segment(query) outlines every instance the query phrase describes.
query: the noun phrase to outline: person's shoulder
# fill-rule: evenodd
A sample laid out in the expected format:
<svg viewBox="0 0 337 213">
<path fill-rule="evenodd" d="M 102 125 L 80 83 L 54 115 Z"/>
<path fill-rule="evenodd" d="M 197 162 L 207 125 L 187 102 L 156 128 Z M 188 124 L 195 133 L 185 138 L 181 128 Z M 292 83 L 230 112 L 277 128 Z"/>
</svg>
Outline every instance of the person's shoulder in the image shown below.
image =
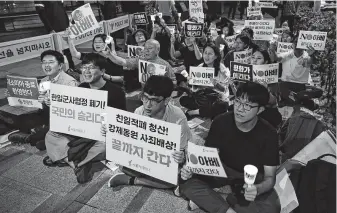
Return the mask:
<svg viewBox="0 0 337 213">
<path fill-rule="evenodd" d="M 60 74 L 59 81 L 62 84 L 66 85 L 77 86 L 78 84 L 77 80 L 68 74 L 62 71 Z"/>
<path fill-rule="evenodd" d="M 201 67 L 205 64 L 203 63 L 202 63 L 197 66 L 197 67 Z"/>
<path fill-rule="evenodd" d="M 257 124 L 261 127 L 259 128 L 265 132 L 265 133 L 270 134 L 277 134 L 277 132 L 275 128 L 267 121 L 262 118 L 258 117 L 259 120 L 258 121 L 259 123 Z"/>
<path fill-rule="evenodd" d="M 84 82 L 84 83 L 79 84 L 78 88 L 79 87 L 84 88 L 90 88 L 90 87 L 89 83 Z"/>
<path fill-rule="evenodd" d="M 105 87 L 108 92 L 111 92 L 116 94 L 117 93 L 124 94 L 125 97 L 125 93 L 124 91 L 120 86 L 116 85 L 113 83 L 109 81 L 106 81 L 106 83 Z"/>
<path fill-rule="evenodd" d="M 134 112 L 135 114 L 142 115 L 144 110 L 144 108 L 145 107 L 141 106 L 137 108 L 136 108 Z"/>
<path fill-rule="evenodd" d="M 214 124 L 225 123 L 229 121 L 233 121 L 234 117 L 234 113 L 232 112 L 227 112 L 225 113 L 224 113 L 217 115 L 214 119 L 212 123 L 212 125 Z"/>
<path fill-rule="evenodd" d="M 167 107 L 167 122 L 176 123 L 180 123 L 184 120 L 188 121 L 187 120 L 186 115 L 184 113 L 182 109 L 172 104 L 168 104 Z"/>
</svg>

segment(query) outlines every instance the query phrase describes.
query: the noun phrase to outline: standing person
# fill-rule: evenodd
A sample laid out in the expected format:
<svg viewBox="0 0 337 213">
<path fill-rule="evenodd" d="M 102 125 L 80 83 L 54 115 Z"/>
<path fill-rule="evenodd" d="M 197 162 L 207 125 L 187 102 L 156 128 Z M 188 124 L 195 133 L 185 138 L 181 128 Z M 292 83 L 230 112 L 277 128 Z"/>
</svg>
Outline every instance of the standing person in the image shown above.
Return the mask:
<svg viewBox="0 0 337 213">
<path fill-rule="evenodd" d="M 248 6 L 248 1 L 240 1 L 240 9 L 239 7 L 240 13 L 240 19 L 242 20 L 243 19 L 243 15 L 244 15 L 246 10 Z"/>
<path fill-rule="evenodd" d="M 172 24 L 174 23 L 176 18 L 177 18 L 177 11 L 175 7 L 175 3 L 174 0 L 167 0 L 165 1 L 161 0 L 157 0 L 156 4 L 158 9 L 158 11 L 162 13 L 162 18 L 166 21 L 164 22 L 168 24 Z"/>
<path fill-rule="evenodd" d="M 38 14 L 46 29 L 48 33 L 54 33 L 64 31 L 69 27 L 69 18 L 63 5 L 64 4 L 59 1 L 34 1 L 35 7 Z M 66 50 L 63 50 L 64 55 L 66 56 L 69 64 L 69 67 L 74 70 L 75 66 L 69 49 L 64 49 Z"/>
<path fill-rule="evenodd" d="M 228 18 L 230 18 L 231 15 L 232 19 L 232 21 L 233 19 L 234 21 L 237 7 L 237 1 L 230 1 L 228 2 L 229 6 Z"/>
<path fill-rule="evenodd" d="M 296 12 L 296 8 L 295 1 L 284 1 L 283 4 L 283 9 L 281 19 L 281 24 L 286 21 L 288 22 L 289 28 L 292 33 L 293 33 L 294 20 Z"/>
<path fill-rule="evenodd" d="M 229 24 L 226 24 L 221 27 L 222 30 L 220 34 L 215 40 L 215 44 L 219 49 L 220 47 L 220 45 L 224 45 L 224 48 L 222 50 L 220 49 L 222 55 L 222 59 L 230 50 L 230 48 L 227 43 L 225 39 L 226 37 L 234 35 L 234 30 L 233 25 Z"/>
<path fill-rule="evenodd" d="M 268 102 L 269 97 L 268 90 L 263 86 L 253 82 L 247 82 L 238 88 L 234 102 L 234 112 L 226 113 L 217 116 L 212 123 L 210 130 L 205 142 L 205 147 L 212 147 L 218 149 L 220 159 L 225 169 L 228 178 L 214 177 L 192 174 L 191 170 L 184 166 L 181 171 L 181 178 L 187 181 L 180 186 L 182 194 L 188 199 L 207 212 L 230 213 L 256 213 L 260 212 L 267 213 L 279 213 L 281 209 L 278 200 L 278 195 L 273 189 L 276 178 L 276 169 L 279 164 L 278 136 L 276 131 L 273 127 L 258 116 Z M 254 184 L 248 187 L 244 180 L 244 166 L 250 164 L 258 168 L 258 173 Z M 225 186 L 230 184 L 233 192 L 225 199 L 213 189 Z"/>
</svg>

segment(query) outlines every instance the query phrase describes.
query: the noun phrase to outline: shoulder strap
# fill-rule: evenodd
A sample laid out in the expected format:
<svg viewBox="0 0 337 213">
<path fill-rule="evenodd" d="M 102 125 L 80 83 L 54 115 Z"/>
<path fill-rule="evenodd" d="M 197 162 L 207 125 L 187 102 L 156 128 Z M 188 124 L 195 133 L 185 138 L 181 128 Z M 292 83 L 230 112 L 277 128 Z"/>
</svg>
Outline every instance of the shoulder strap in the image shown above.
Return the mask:
<svg viewBox="0 0 337 213">
<path fill-rule="evenodd" d="M 328 156 L 333 157 L 336 159 L 336 155 L 330 154 L 324 154 L 322 155 L 316 159 L 321 159 Z"/>
</svg>

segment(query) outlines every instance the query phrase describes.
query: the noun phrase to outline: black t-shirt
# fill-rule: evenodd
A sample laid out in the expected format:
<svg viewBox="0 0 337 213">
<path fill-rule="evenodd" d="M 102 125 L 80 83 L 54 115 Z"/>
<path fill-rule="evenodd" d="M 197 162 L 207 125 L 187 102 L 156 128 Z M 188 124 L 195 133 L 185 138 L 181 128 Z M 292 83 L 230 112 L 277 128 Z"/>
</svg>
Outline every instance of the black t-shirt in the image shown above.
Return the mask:
<svg viewBox="0 0 337 213">
<path fill-rule="evenodd" d="M 102 88 L 98 89 L 100 90 L 108 91 L 108 101 L 107 105 L 110 107 L 117 108 L 117 109 L 126 110 L 126 99 L 125 92 L 118 86 L 112 83 L 113 82 L 106 81 L 105 85 Z M 90 83 L 82 83 L 78 86 L 80 87 L 85 88 L 91 88 L 89 84 Z"/>
<path fill-rule="evenodd" d="M 163 28 L 161 33 L 157 33 L 155 38 L 160 44 L 160 50 L 159 55 L 162 59 L 167 60 L 171 59 L 170 54 L 170 46 L 171 44 L 170 37 L 164 29 Z"/>
<path fill-rule="evenodd" d="M 255 127 L 249 132 L 243 132 L 238 129 L 235 123 L 233 112 L 222 114 L 216 117 L 212 124 L 204 146 L 218 148 L 221 161 L 227 166 L 239 172 L 243 173 L 244 166 L 248 164 L 255 165 L 258 169 L 260 174 L 264 174 L 264 170 L 263 166 L 275 166 L 279 165 L 278 137 L 275 129 L 269 124 L 262 119 L 259 119 Z"/>
<path fill-rule="evenodd" d="M 179 50 L 181 54 L 183 56 L 184 64 L 185 68 L 186 66 L 186 70 L 189 74 L 190 66 L 197 66 L 203 61 L 201 60 L 197 60 L 196 56 L 195 55 L 195 51 L 193 50 L 191 51 L 187 48 L 189 47 L 184 47 Z"/>
</svg>

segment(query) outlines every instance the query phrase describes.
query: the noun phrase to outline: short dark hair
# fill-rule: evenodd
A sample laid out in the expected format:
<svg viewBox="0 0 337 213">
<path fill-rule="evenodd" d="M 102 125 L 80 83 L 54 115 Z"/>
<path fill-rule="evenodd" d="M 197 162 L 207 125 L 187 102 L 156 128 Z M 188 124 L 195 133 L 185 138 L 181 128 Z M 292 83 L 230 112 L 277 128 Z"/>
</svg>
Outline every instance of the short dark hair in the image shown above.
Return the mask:
<svg viewBox="0 0 337 213">
<path fill-rule="evenodd" d="M 152 96 L 160 96 L 166 98 L 170 97 L 173 91 L 174 87 L 172 80 L 169 77 L 163 76 L 152 75 L 146 82 L 144 87 L 143 89 L 143 93 L 146 93 Z"/>
<path fill-rule="evenodd" d="M 50 55 L 55 57 L 59 64 L 64 64 L 64 58 L 63 54 L 60 53 L 60 52 L 53 50 L 47 50 L 43 52 L 42 52 L 40 57 L 42 62 L 42 60 L 43 60 L 45 56 Z"/>
<path fill-rule="evenodd" d="M 239 38 L 240 40 L 248 46 L 252 45 L 251 44 L 251 40 L 247 35 L 239 34 L 240 35 L 236 36 L 235 41 Z"/>
<path fill-rule="evenodd" d="M 82 65 L 87 64 L 93 63 L 95 66 L 99 67 L 100 70 L 105 69 L 106 71 L 107 65 L 107 61 L 104 57 L 97 53 L 86 53 L 82 61 Z"/>
<path fill-rule="evenodd" d="M 241 32 L 246 31 L 250 36 L 252 39 L 254 36 L 254 32 L 251 28 L 247 27 L 246 27 L 240 32 L 243 33 Z"/>
<path fill-rule="evenodd" d="M 265 106 L 268 104 L 269 100 L 269 93 L 267 88 L 266 88 L 262 85 L 258 83 L 252 82 L 245 82 L 247 83 L 240 84 L 240 85 L 237 90 L 236 95 L 236 97 L 242 97 L 246 95 L 249 101 L 255 103 L 256 103 L 260 106 Z"/>
<path fill-rule="evenodd" d="M 132 35 L 135 40 L 135 35 L 139 32 L 143 33 L 144 37 L 145 37 L 145 41 L 146 41 L 151 37 L 149 35 L 145 30 L 141 29 L 137 29 Z"/>
<path fill-rule="evenodd" d="M 107 40 L 107 35 L 103 34 L 98 34 L 95 36 L 94 37 L 92 41 L 92 47 L 93 51 L 95 51 L 94 44 L 95 39 L 97 38 L 101 38 L 104 43 L 105 43 L 106 38 Z M 111 43 L 107 45 L 111 50 L 112 47 Z"/>
<path fill-rule="evenodd" d="M 228 36 L 230 36 L 234 35 L 234 31 L 235 32 L 232 24 L 226 24 L 221 26 L 221 30 L 220 34 L 223 34 L 223 28 L 227 27 L 229 30 Z"/>
</svg>

